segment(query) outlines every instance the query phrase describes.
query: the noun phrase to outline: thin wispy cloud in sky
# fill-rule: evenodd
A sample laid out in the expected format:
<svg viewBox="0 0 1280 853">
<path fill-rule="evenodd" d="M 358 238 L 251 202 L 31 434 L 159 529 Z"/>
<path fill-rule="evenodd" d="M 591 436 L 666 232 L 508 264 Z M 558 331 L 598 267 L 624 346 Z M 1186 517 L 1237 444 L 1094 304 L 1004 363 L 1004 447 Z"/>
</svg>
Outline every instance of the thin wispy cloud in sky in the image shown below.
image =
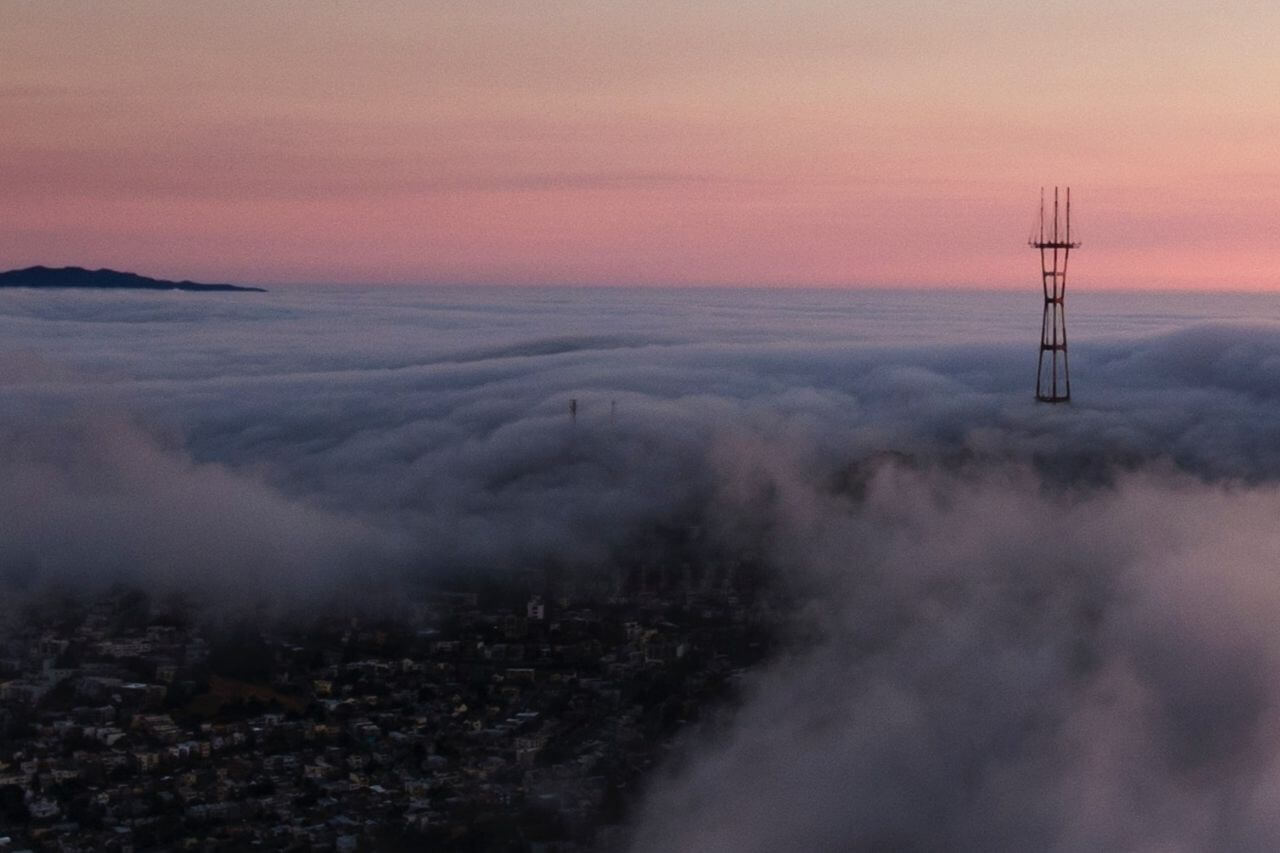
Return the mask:
<svg viewBox="0 0 1280 853">
<path fill-rule="evenodd" d="M 1263 34 L 1275 29 L 1278 12 L 1267 4 L 1051 3 L 1035 10 L 1000 0 L 971 3 L 745 3 L 551 4 L 352 3 L 55 5 L 0 1 L 0 98 L 20 117 L 0 142 L 0 176 L 13 203 L 0 210 L 0 261 L 12 267 L 41 263 L 137 268 L 175 278 L 251 281 L 1010 286 L 1025 280 L 1018 248 L 1040 184 L 1073 184 L 1089 255 L 1081 258 L 1083 279 L 1104 287 L 1269 287 L 1276 250 L 1275 90 L 1280 64 Z"/>
</svg>

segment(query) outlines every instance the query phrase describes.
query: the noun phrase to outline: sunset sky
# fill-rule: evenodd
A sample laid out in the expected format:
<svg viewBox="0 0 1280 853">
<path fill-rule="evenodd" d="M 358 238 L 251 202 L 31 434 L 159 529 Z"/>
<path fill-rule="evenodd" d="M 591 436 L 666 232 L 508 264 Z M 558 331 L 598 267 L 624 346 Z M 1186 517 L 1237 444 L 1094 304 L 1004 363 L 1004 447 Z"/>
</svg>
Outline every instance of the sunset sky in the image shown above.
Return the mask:
<svg viewBox="0 0 1280 853">
<path fill-rule="evenodd" d="M 1138 0 L 1127 2 L 736 0 L 399 2 L 0 2 L 0 267 L 74 264 L 209 281 L 1039 287 L 1037 261 L 1025 246 L 1041 184 L 1072 184 L 1081 254 L 1073 257 L 1073 288 L 1274 288 L 1280 278 L 1280 4 Z"/>
</svg>

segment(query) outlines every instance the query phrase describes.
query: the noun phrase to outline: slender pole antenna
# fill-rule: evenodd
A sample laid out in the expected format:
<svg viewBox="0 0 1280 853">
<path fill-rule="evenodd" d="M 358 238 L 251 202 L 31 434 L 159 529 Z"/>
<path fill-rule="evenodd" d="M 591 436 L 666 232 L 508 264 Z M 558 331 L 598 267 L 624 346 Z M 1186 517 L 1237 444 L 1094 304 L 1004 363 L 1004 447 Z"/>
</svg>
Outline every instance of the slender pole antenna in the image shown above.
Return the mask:
<svg viewBox="0 0 1280 853">
<path fill-rule="evenodd" d="M 1041 186 L 1040 197 L 1040 215 L 1039 242 L 1044 243 L 1044 216 L 1045 212 L 1044 197 L 1044 188 Z"/>
</svg>

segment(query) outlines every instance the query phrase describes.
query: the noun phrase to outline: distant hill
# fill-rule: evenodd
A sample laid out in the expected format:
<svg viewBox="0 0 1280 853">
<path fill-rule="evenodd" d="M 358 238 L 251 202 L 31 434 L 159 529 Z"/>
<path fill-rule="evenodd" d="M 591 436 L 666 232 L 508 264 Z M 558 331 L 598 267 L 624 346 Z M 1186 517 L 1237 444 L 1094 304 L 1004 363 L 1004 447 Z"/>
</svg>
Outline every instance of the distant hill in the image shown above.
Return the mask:
<svg viewBox="0 0 1280 853">
<path fill-rule="evenodd" d="M 90 270 L 78 267 L 50 268 L 42 266 L 34 266 L 29 268 L 0 272 L 0 288 L 12 288 L 16 287 L 49 289 L 60 288 L 170 290 L 212 292 L 266 292 L 262 288 L 238 286 L 227 284 L 202 284 L 184 280 L 178 282 L 156 279 L 132 273 L 106 269 Z"/>
</svg>

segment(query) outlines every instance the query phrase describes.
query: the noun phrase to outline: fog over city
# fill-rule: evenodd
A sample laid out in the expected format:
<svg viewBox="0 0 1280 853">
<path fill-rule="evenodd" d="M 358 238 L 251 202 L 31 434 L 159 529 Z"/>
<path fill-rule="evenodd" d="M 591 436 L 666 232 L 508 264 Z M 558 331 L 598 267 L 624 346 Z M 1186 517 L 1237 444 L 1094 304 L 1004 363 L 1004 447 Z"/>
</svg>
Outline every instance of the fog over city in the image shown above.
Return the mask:
<svg viewBox="0 0 1280 853">
<path fill-rule="evenodd" d="M 314 607 L 358 584 L 375 591 L 468 572 L 508 573 L 548 563 L 576 572 L 608 572 L 630 543 L 660 525 L 696 524 L 713 547 L 757 555 L 797 609 L 786 653 L 747 676 L 730 731 L 711 742 L 690 739 L 655 777 L 630 829 L 635 851 L 829 849 L 1263 850 L 1280 846 L 1280 630 L 1280 328 L 1259 297 L 1189 297 L 1217 301 L 1151 317 L 1136 296 L 1098 296 L 1071 317 L 1073 404 L 1038 407 L 1032 399 L 1039 294 L 984 294 L 527 290 L 516 296 L 445 290 L 284 288 L 256 296 L 4 293 L 0 306 L 0 498 L 0 571 L 7 595 L 125 580 L 199 596 L 213 607 Z"/>
</svg>

